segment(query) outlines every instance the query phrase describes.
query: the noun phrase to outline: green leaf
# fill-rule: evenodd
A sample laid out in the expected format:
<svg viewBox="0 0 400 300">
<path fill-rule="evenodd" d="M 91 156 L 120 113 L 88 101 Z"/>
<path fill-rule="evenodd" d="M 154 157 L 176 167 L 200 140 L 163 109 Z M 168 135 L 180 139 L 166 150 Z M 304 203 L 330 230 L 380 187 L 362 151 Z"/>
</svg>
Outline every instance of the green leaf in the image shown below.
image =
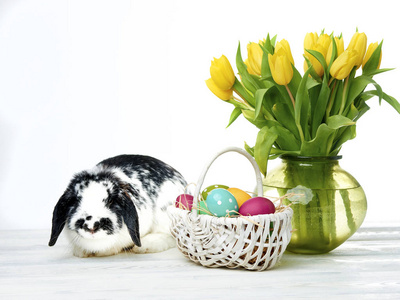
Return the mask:
<svg viewBox="0 0 400 300">
<path fill-rule="evenodd" d="M 352 104 L 349 111 L 347 115 L 347 119 L 348 117 L 349 119 L 354 121 L 355 123 L 355 118 L 359 115 L 359 111 L 354 104 Z"/>
<path fill-rule="evenodd" d="M 301 139 L 309 139 L 308 122 L 308 116 L 310 104 L 308 93 L 306 86 L 307 81 L 310 70 L 310 67 L 305 73 L 300 83 L 295 99 L 296 99 L 295 104 L 295 121 L 297 126 L 299 130 Z"/>
<path fill-rule="evenodd" d="M 336 81 L 336 85 L 332 95 L 330 96 L 334 97 L 333 100 L 332 106 L 330 110 L 330 115 L 335 115 L 339 113 L 342 101 L 344 89 L 344 83 L 341 79 L 340 81 Z"/>
<path fill-rule="evenodd" d="M 349 87 L 349 91 L 346 103 L 345 110 L 346 111 L 358 96 L 364 91 L 368 84 L 372 84 L 375 86 L 377 93 L 378 98 L 379 96 L 379 100 L 380 102 L 383 97 L 383 93 L 382 89 L 379 84 L 378 84 L 370 77 L 363 75 L 360 76 L 351 80 L 351 83 Z"/>
<path fill-rule="evenodd" d="M 265 177 L 267 169 L 267 165 L 271 149 L 276 140 L 278 136 L 277 134 L 270 132 L 269 128 L 267 127 L 263 127 L 259 132 L 257 136 L 256 143 L 254 149 L 254 157 L 260 169 L 261 172 Z"/>
<path fill-rule="evenodd" d="M 269 64 L 268 59 L 268 55 L 266 51 L 264 50 L 263 50 L 264 52 L 262 57 L 261 68 L 261 74 L 262 80 L 265 80 L 272 81 L 272 75 Z"/>
<path fill-rule="evenodd" d="M 301 143 L 296 138 L 289 130 L 280 125 L 279 125 L 274 126 L 269 128 L 269 132 L 277 135 L 276 143 L 280 149 L 282 149 L 290 151 L 295 151 L 300 150 Z"/>
<path fill-rule="evenodd" d="M 241 76 L 242 82 L 245 87 L 254 95 L 257 89 L 261 88 L 262 86 L 261 82 L 256 81 L 252 76 L 251 77 L 247 70 L 247 67 L 244 62 L 241 55 L 240 43 L 239 43 L 236 56 L 236 65 Z"/>
<path fill-rule="evenodd" d="M 376 71 L 379 65 L 380 58 L 381 54 L 381 51 L 383 40 L 374 51 L 369 59 L 365 64 L 362 69 L 362 74 L 366 76 L 372 76 L 371 74 Z"/>
<path fill-rule="evenodd" d="M 400 105 L 398 101 L 393 97 L 385 93 L 381 93 L 383 94 L 381 95 L 383 99 L 384 100 L 390 105 L 400 114 Z M 375 96 L 379 96 L 379 95 L 378 91 L 369 91 L 369 93 Z"/>
<path fill-rule="evenodd" d="M 318 127 L 315 138 L 309 141 L 303 142 L 301 148 L 300 155 L 307 156 L 327 156 L 329 153 L 328 145 L 332 143 L 334 137 L 335 129 L 330 128 L 324 123 Z"/>
<path fill-rule="evenodd" d="M 276 37 L 276 34 L 271 40 L 269 34 L 267 34 L 267 37 L 265 42 L 263 46 L 262 44 L 262 48 L 265 49 L 266 52 L 272 55 L 274 54 L 274 49 Z"/>
<path fill-rule="evenodd" d="M 269 90 L 267 89 L 260 89 L 255 92 L 255 100 L 256 104 L 255 109 L 255 118 L 257 118 L 258 117 L 261 110 L 264 98 L 265 93 Z"/>
<path fill-rule="evenodd" d="M 303 55 L 303 57 L 304 57 L 308 67 L 308 69 L 311 69 L 310 72 L 311 77 L 318 82 L 322 82 L 321 78 L 316 72 L 311 62 L 307 57 Z"/>
<path fill-rule="evenodd" d="M 357 107 L 358 112 L 357 116 L 353 118 L 353 121 L 356 121 L 361 118 L 361 116 L 365 114 L 370 108 L 365 102 L 365 101 L 361 104 L 360 105 L 358 109 Z"/>
<path fill-rule="evenodd" d="M 306 84 L 306 88 L 309 90 L 319 85 L 321 85 L 322 81 L 317 81 L 310 77 L 308 77 Z"/>
<path fill-rule="evenodd" d="M 371 77 L 375 75 L 383 73 L 389 71 L 396 69 L 394 68 L 385 68 L 383 69 L 378 69 L 371 71 L 367 74 L 363 74 L 366 76 L 370 76 Z"/>
<path fill-rule="evenodd" d="M 242 84 L 237 78 L 233 86 L 233 90 L 237 93 L 244 99 L 253 107 L 255 106 L 255 102 L 254 98 Z M 230 102 L 236 106 L 233 102 Z M 235 103 L 237 103 L 236 101 Z"/>
<path fill-rule="evenodd" d="M 293 75 L 292 79 L 288 85 L 289 88 L 292 94 L 292 95 L 296 95 L 298 88 L 302 79 L 302 77 L 301 75 L 296 68 L 292 65 L 293 73 Z"/>
<path fill-rule="evenodd" d="M 324 79 L 321 86 L 321 87 L 317 100 L 315 104 L 315 107 L 312 107 L 311 113 L 312 113 L 311 131 L 312 137 L 315 137 L 318 128 L 320 124 L 321 124 L 324 117 L 325 116 L 327 107 L 331 93 L 331 91 L 327 83 L 327 79 L 325 77 Z"/>
<path fill-rule="evenodd" d="M 346 127 L 340 135 L 336 140 L 332 147 L 332 149 L 329 155 L 337 155 L 338 152 L 343 144 L 349 140 L 354 139 L 356 136 L 356 125 L 351 125 L 353 126 Z"/>
<path fill-rule="evenodd" d="M 327 72 L 328 75 L 330 71 L 330 69 L 334 61 L 337 57 L 337 48 L 335 39 L 332 33 L 331 37 L 332 49 L 332 53 L 330 61 L 326 72 Z M 328 77 L 329 76 L 325 76 L 326 80 Z"/>
<path fill-rule="evenodd" d="M 244 145 L 244 148 L 250 155 L 254 157 L 254 147 L 250 147 L 245 141 Z"/>
<path fill-rule="evenodd" d="M 326 76 L 327 72 L 327 66 L 324 55 L 318 51 L 306 49 L 306 51 L 316 58 L 318 61 L 322 66 L 323 67 L 325 76 Z"/>
<path fill-rule="evenodd" d="M 226 128 L 227 128 L 242 114 L 242 110 L 238 107 L 235 107 L 232 113 L 231 114 L 229 122 Z"/>
<path fill-rule="evenodd" d="M 291 112 L 288 105 L 284 103 L 277 103 L 272 107 L 272 111 L 277 121 L 281 124 L 291 132 L 292 132 L 296 139 L 300 140 L 300 137 L 298 129 L 295 122 L 294 117 Z"/>
<path fill-rule="evenodd" d="M 355 122 L 348 118 L 342 115 L 333 115 L 335 116 L 331 116 L 328 118 L 326 123 L 329 128 L 334 129 L 338 129 L 342 127 L 354 125 L 355 123 Z"/>
<path fill-rule="evenodd" d="M 263 113 L 267 119 L 273 120 L 274 118 L 272 115 L 272 107 L 278 99 L 277 100 L 278 94 L 278 92 L 275 86 L 271 86 L 270 88 L 262 89 L 257 90 L 255 94 L 255 99 L 256 103 L 255 110 L 255 118 L 259 117 L 260 112 L 264 112 Z M 262 109 L 264 105 L 265 109 L 263 111 Z"/>
<path fill-rule="evenodd" d="M 258 128 L 260 129 L 268 125 L 268 121 L 263 117 L 260 114 L 256 119 L 255 114 L 255 112 L 250 110 L 242 110 L 242 113 L 243 115 L 247 120 Z"/>
</svg>

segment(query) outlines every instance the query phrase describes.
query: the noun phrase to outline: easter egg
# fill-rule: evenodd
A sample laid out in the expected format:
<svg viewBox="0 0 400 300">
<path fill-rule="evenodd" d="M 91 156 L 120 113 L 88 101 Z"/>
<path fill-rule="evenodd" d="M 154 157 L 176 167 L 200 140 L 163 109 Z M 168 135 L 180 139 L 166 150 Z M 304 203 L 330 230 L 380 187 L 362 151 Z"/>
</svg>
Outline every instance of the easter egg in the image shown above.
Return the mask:
<svg viewBox="0 0 400 300">
<path fill-rule="evenodd" d="M 225 185 L 221 185 L 215 184 L 217 185 L 211 185 L 207 187 L 203 190 L 201 194 L 203 199 L 206 200 L 209 193 L 213 190 L 219 188 L 224 189 L 228 189 L 229 187 Z"/>
<path fill-rule="evenodd" d="M 175 207 L 187 210 L 191 210 L 192 209 L 193 201 L 194 196 L 187 194 L 182 194 L 178 196 L 175 202 Z"/>
<path fill-rule="evenodd" d="M 198 204 L 198 213 L 201 215 L 211 215 L 210 211 L 209 211 L 207 206 L 206 201 L 199 201 Z"/>
<path fill-rule="evenodd" d="M 239 209 L 237 201 L 231 193 L 225 189 L 218 188 L 211 191 L 208 195 L 206 201 L 207 206 L 209 210 L 214 216 L 221 217 L 229 215 L 236 215 Z"/>
<path fill-rule="evenodd" d="M 227 190 L 232 193 L 236 200 L 238 204 L 239 208 L 241 207 L 243 203 L 251 198 L 251 196 L 247 193 L 242 190 L 241 189 L 232 187 L 233 188 L 228 188 Z"/>
<path fill-rule="evenodd" d="M 250 216 L 264 214 L 271 214 L 275 212 L 275 205 L 268 199 L 264 197 L 255 197 L 250 199 L 243 203 L 239 210 L 239 213 L 244 216 Z"/>
</svg>

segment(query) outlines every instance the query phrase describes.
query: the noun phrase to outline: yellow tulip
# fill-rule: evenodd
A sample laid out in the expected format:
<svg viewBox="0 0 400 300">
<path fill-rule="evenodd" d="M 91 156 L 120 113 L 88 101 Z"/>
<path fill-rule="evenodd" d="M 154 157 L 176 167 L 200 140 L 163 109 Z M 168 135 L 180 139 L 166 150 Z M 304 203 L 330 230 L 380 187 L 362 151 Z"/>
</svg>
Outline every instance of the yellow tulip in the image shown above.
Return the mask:
<svg viewBox="0 0 400 300">
<path fill-rule="evenodd" d="M 248 55 L 247 64 L 246 65 L 250 67 L 251 71 L 256 75 L 260 76 L 261 74 L 261 64 L 262 60 L 263 52 L 259 44 L 252 42 L 247 45 Z M 248 70 L 250 74 L 249 67 L 248 69 Z"/>
<path fill-rule="evenodd" d="M 256 75 L 260 76 L 256 73 L 257 72 L 252 69 L 248 59 L 247 58 L 244 62 L 244 63 L 247 67 L 247 72 L 248 70 L 249 74 Z"/>
<path fill-rule="evenodd" d="M 319 45 L 319 49 L 318 51 L 324 55 L 325 58 L 329 47 L 331 43 L 331 39 L 329 35 L 327 34 L 323 34 L 319 36 L 317 41 L 317 45 Z"/>
<path fill-rule="evenodd" d="M 276 43 L 275 49 L 275 53 L 279 52 L 282 50 L 284 51 L 286 55 L 290 62 L 294 65 L 294 60 L 292 55 L 290 46 L 287 40 L 283 39 L 282 40 Z"/>
<path fill-rule="evenodd" d="M 311 54 L 309 52 L 305 51 L 304 55 L 311 63 L 315 71 L 320 77 L 323 75 L 324 71 L 323 67 L 319 61 Z M 321 44 L 315 44 L 308 50 L 314 50 L 320 52 L 323 56 L 325 51 L 325 50 Z M 305 72 L 308 68 L 308 65 L 306 61 L 304 63 L 304 68 Z"/>
<path fill-rule="evenodd" d="M 336 37 L 334 38 L 335 42 L 337 51 L 337 57 L 339 57 L 344 51 L 344 42 L 342 37 L 340 38 Z M 328 65 L 329 65 L 331 59 L 333 48 L 333 43 L 331 43 L 329 47 L 325 58 Z"/>
<path fill-rule="evenodd" d="M 318 39 L 318 34 L 316 33 L 307 33 L 304 40 L 304 49 L 310 49 L 317 43 Z"/>
<path fill-rule="evenodd" d="M 270 70 L 271 70 L 272 76 L 275 82 L 280 85 L 285 85 L 289 84 L 293 77 L 293 70 L 291 61 L 286 52 L 282 49 L 278 50 L 280 51 L 275 51 L 274 55 L 268 54 L 268 58 Z"/>
<path fill-rule="evenodd" d="M 214 94 L 215 95 L 222 100 L 229 100 L 232 98 L 233 92 L 231 89 L 227 90 L 223 90 L 218 87 L 215 83 L 212 78 L 209 78 L 206 82 L 207 87 L 211 90 Z"/>
<path fill-rule="evenodd" d="M 211 61 L 210 73 L 213 80 L 213 81 L 218 88 L 222 90 L 227 90 L 231 89 L 235 81 L 235 76 L 231 65 L 228 59 L 223 55 L 218 59 L 214 58 L 214 61 Z"/>
<path fill-rule="evenodd" d="M 345 50 L 333 63 L 330 70 L 330 74 L 335 78 L 339 80 L 341 80 L 349 76 L 349 75 L 352 70 L 356 65 L 359 55 L 358 57 L 358 52 L 355 50 Z"/>
<path fill-rule="evenodd" d="M 360 33 L 356 32 L 353 36 L 349 44 L 347 49 L 350 50 L 356 50 L 357 52 L 357 56 L 356 67 L 359 68 L 362 64 L 366 50 L 367 42 L 367 38 L 365 34 L 366 33 Z"/>
<path fill-rule="evenodd" d="M 376 43 L 372 43 L 369 45 L 365 55 L 364 60 L 362 64 L 363 69 L 366 63 L 370 58 L 373 53 L 377 48 L 379 46 L 378 42 L 374 42 Z M 379 62 L 377 68 L 378 69 L 379 69 L 381 62 L 382 56 L 382 52 L 381 50 Z"/>
<path fill-rule="evenodd" d="M 308 33 L 305 38 L 304 43 L 304 49 L 307 50 L 312 50 L 320 52 L 323 56 L 325 58 L 327 54 L 331 41 L 330 36 L 326 34 L 323 34 L 319 36 L 315 33 Z M 305 51 L 304 56 L 309 60 L 318 76 L 322 76 L 324 72 L 323 66 L 321 64 L 313 55 L 306 51 Z M 309 68 L 307 63 L 305 60 L 304 65 L 304 72 Z"/>
</svg>

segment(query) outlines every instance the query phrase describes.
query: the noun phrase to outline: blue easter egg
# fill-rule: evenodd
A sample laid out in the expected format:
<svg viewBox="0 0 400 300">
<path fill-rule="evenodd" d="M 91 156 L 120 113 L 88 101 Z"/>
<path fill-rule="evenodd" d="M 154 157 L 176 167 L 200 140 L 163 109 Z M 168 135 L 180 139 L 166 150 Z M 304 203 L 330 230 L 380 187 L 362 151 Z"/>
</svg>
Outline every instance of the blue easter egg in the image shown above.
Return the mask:
<svg viewBox="0 0 400 300">
<path fill-rule="evenodd" d="M 230 192 L 225 189 L 218 188 L 211 191 L 208 195 L 206 201 L 207 206 L 209 210 L 214 216 L 221 217 L 236 215 L 238 212 L 239 207 L 237 202 L 234 196 Z"/>
</svg>

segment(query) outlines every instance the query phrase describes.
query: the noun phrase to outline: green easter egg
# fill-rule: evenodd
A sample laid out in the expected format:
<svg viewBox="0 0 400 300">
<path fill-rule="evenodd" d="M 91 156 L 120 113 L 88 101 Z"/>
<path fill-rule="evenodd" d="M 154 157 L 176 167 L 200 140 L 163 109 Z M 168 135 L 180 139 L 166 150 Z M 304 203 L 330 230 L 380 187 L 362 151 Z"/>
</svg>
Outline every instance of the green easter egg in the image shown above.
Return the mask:
<svg viewBox="0 0 400 300">
<path fill-rule="evenodd" d="M 198 214 L 203 215 L 212 215 L 207 206 L 206 201 L 199 201 L 197 205 L 198 209 Z M 195 209 L 193 205 L 192 211 L 192 213 L 194 209 Z"/>
<path fill-rule="evenodd" d="M 208 196 L 209 193 L 213 190 L 219 188 L 224 189 L 228 189 L 229 187 L 225 185 L 221 185 L 215 184 L 217 185 L 211 185 L 207 187 L 202 191 L 201 195 L 203 200 L 206 200 Z"/>
<path fill-rule="evenodd" d="M 211 215 L 211 213 L 209 211 L 207 207 L 206 201 L 201 201 L 198 203 L 199 209 L 198 211 L 200 215 Z"/>
</svg>

